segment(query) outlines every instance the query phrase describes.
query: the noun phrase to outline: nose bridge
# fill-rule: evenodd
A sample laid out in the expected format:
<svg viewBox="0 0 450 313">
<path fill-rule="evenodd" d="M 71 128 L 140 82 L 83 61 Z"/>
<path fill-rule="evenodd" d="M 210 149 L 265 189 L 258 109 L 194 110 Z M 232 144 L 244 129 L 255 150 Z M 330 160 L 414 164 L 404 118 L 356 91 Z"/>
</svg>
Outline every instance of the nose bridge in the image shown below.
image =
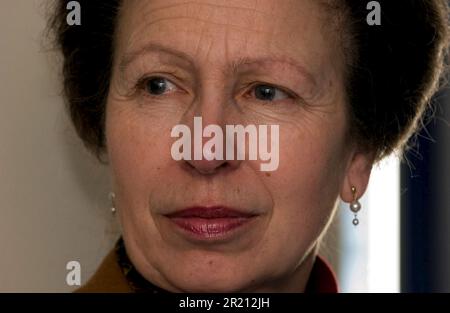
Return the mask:
<svg viewBox="0 0 450 313">
<path fill-rule="evenodd" d="M 186 124 L 190 127 L 192 135 L 191 148 L 192 153 L 191 159 L 186 161 L 189 167 L 202 174 L 213 174 L 219 172 L 220 169 L 228 169 L 237 168 L 241 161 L 239 160 L 226 160 L 226 126 L 230 119 L 233 110 L 230 110 L 233 101 L 232 94 L 229 89 L 230 82 L 222 70 L 218 67 L 206 69 L 207 73 L 203 75 L 198 83 L 197 92 L 190 113 L 186 116 L 189 120 Z M 214 141 L 214 150 L 213 154 L 209 153 L 211 146 L 211 141 Z M 208 159 L 213 155 L 215 159 Z"/>
<path fill-rule="evenodd" d="M 226 77 L 223 77 L 220 70 L 215 69 L 205 74 L 199 83 L 198 95 L 194 104 L 194 116 L 201 116 L 205 125 L 214 124 L 222 126 L 226 118 L 227 106 L 231 100 L 230 93 L 227 89 L 229 82 L 226 81 Z"/>
<path fill-rule="evenodd" d="M 215 66 L 211 64 L 206 67 L 196 83 L 195 97 L 189 111 L 183 118 L 186 125 L 187 125 L 194 131 L 194 118 L 201 118 L 203 128 L 209 125 L 218 125 L 224 133 L 226 124 L 230 117 L 232 101 L 232 94 L 228 87 L 230 83 L 217 62 Z M 203 142 L 208 140 L 208 138 L 204 138 Z"/>
<path fill-rule="evenodd" d="M 229 86 L 231 86 L 233 77 L 227 74 L 228 63 L 229 61 L 225 47 L 226 43 L 226 37 L 222 30 L 216 29 L 218 25 L 208 25 L 214 29 L 204 29 L 205 33 L 213 32 L 214 36 L 209 36 L 205 35 L 200 38 L 202 44 L 197 45 L 196 58 L 198 61 L 198 75 L 196 103 L 194 105 L 194 116 L 201 116 L 205 125 L 216 124 L 222 126 L 226 118 L 227 106 L 231 100 L 231 94 Z"/>
</svg>

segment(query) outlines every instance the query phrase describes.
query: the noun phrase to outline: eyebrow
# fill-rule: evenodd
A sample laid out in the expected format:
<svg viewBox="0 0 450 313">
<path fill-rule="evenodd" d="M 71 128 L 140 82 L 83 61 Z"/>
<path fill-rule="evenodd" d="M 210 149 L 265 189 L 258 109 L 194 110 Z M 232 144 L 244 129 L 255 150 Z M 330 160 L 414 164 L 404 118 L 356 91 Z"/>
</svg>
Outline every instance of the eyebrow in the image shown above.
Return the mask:
<svg viewBox="0 0 450 313">
<path fill-rule="evenodd" d="M 238 72 L 242 66 L 249 66 L 253 65 L 262 66 L 266 66 L 277 63 L 287 65 L 293 68 L 301 75 L 305 77 L 314 84 L 316 84 L 315 78 L 305 67 L 301 65 L 294 59 L 288 56 L 270 55 L 253 58 L 251 57 L 240 57 L 229 65 L 227 71 L 234 73 Z M 119 66 L 123 72 L 130 64 L 143 55 L 151 53 L 162 53 L 171 56 L 188 63 L 190 66 L 194 67 L 195 62 L 194 58 L 190 55 L 181 51 L 156 43 L 149 43 L 135 51 L 125 54 L 121 59 Z"/>
<path fill-rule="evenodd" d="M 240 72 L 240 67 L 245 66 L 258 66 L 262 67 L 269 66 L 273 64 L 280 64 L 287 65 L 290 67 L 295 69 L 298 74 L 304 77 L 309 80 L 315 85 L 316 81 L 315 77 L 303 66 L 298 63 L 297 61 L 290 57 L 286 56 L 279 56 L 270 55 L 266 56 L 258 57 L 255 58 L 243 57 L 232 63 L 230 67 L 232 72 Z"/>
<path fill-rule="evenodd" d="M 185 53 L 165 46 L 155 43 L 148 43 L 148 44 L 137 50 L 126 54 L 122 57 L 120 62 L 119 67 L 122 71 L 127 68 L 130 64 L 140 57 L 146 54 L 153 53 L 161 53 L 172 56 L 178 59 L 186 61 L 192 65 L 195 63 L 191 56 Z"/>
</svg>

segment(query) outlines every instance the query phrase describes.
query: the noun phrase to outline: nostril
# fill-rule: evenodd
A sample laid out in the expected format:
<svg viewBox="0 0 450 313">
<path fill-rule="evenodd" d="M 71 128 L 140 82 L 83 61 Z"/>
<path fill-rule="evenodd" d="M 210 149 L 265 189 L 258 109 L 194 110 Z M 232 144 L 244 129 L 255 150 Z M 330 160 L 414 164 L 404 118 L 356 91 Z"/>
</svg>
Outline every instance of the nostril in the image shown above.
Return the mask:
<svg viewBox="0 0 450 313">
<path fill-rule="evenodd" d="M 196 168 L 197 171 L 203 174 L 209 174 L 209 175 L 217 173 L 217 172 L 227 168 L 228 166 L 229 168 L 229 163 L 227 162 L 225 162 L 216 167 L 200 168 Z"/>
<path fill-rule="evenodd" d="M 227 162 L 223 163 L 217 168 L 225 168 L 229 167 L 229 163 Z"/>
<path fill-rule="evenodd" d="M 229 162 L 216 160 L 215 161 L 197 160 L 193 161 L 189 160 L 190 161 L 183 162 L 183 166 L 186 170 L 202 174 L 203 175 L 211 175 L 224 170 L 227 170 L 232 167 L 230 166 Z"/>
</svg>

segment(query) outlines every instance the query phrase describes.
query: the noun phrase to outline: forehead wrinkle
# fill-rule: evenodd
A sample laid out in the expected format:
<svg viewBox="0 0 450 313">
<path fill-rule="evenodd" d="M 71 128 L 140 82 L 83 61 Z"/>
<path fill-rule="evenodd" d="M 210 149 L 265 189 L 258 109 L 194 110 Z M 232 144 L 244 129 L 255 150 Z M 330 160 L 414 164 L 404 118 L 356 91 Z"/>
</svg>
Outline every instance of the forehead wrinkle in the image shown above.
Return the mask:
<svg viewBox="0 0 450 313">
<path fill-rule="evenodd" d="M 166 47 L 163 45 L 155 43 L 150 43 L 143 46 L 135 51 L 125 53 L 119 65 L 121 69 L 125 68 L 135 59 L 145 53 L 152 50 L 160 50 L 158 51 L 169 53 L 180 58 L 189 61 L 189 63 L 194 63 L 193 58 L 186 53 Z M 229 26 L 238 28 L 239 31 L 243 31 L 241 26 L 229 24 L 224 24 L 194 17 L 175 16 L 173 17 L 161 18 L 144 24 L 140 28 L 145 29 L 159 22 L 167 20 L 183 18 L 187 19 L 191 19 L 220 26 Z M 271 38 L 275 37 L 275 32 L 274 28 L 269 31 L 264 31 L 256 29 L 244 29 L 245 32 L 250 33 L 255 32 L 265 34 L 270 34 Z M 231 30 L 227 27 L 225 27 L 225 34 L 224 38 L 225 44 L 225 52 L 228 58 L 229 54 L 229 44 L 227 39 Z M 139 36 L 142 32 L 136 30 L 129 38 L 128 43 L 141 41 L 138 39 L 136 40 L 135 36 Z M 196 52 L 199 48 L 200 42 L 206 26 L 202 26 L 200 33 L 200 37 L 197 43 Z M 248 51 L 249 40 L 245 40 L 245 50 Z"/>
<path fill-rule="evenodd" d="M 268 17 L 272 14 L 271 13 L 265 12 L 257 9 L 257 0 L 253 2 L 256 4 L 252 7 L 247 7 L 231 5 L 223 5 L 212 3 L 209 2 L 205 3 L 198 1 L 190 1 L 173 4 L 165 5 L 151 9 L 152 13 L 154 13 L 162 10 L 165 11 L 168 9 L 179 7 L 186 5 L 190 6 L 194 5 L 208 7 L 213 7 L 216 9 L 239 10 L 250 11 L 248 12 L 254 13 L 258 13 L 263 15 L 267 15 Z"/>
<path fill-rule="evenodd" d="M 148 28 L 159 22 L 172 20 L 183 19 L 189 19 L 200 22 L 208 23 L 213 25 L 220 26 L 224 27 L 226 32 L 226 37 L 229 37 L 229 33 L 231 32 L 231 28 L 235 28 L 237 32 L 256 33 L 265 35 L 268 34 L 272 38 L 274 38 L 276 34 L 275 30 L 273 28 L 268 31 L 264 31 L 259 29 L 255 29 L 243 28 L 242 26 L 230 24 L 225 24 L 217 22 L 214 22 L 200 18 L 183 16 L 176 16 L 172 17 L 161 18 L 147 22 L 143 25 L 142 25 L 129 36 L 126 44 L 124 44 L 125 47 L 134 46 L 130 43 L 135 43 L 141 41 L 140 35 L 149 32 L 149 30 L 143 31 L 143 30 Z M 134 59 L 133 55 L 140 55 L 136 52 L 124 52 L 128 55 L 127 59 Z M 247 52 L 248 50 L 249 40 L 245 40 L 245 48 Z M 121 66 L 128 65 L 130 62 L 130 60 L 125 60 Z M 206 26 L 204 26 L 200 32 L 200 35 L 202 35 Z M 184 59 L 189 59 L 187 55 L 183 55 Z M 229 45 L 225 45 L 225 49 L 227 49 Z M 145 50 L 145 46 L 139 49 Z M 198 44 L 198 46 L 200 42 L 200 38 Z"/>
<path fill-rule="evenodd" d="M 257 28 L 255 24 L 256 19 L 259 18 L 255 12 L 269 16 L 269 19 L 273 21 L 274 19 L 278 20 L 280 17 L 276 14 L 274 14 L 274 10 L 270 10 L 270 14 L 257 9 L 258 2 L 251 2 L 255 5 L 251 8 L 249 7 L 227 6 L 216 4 L 210 4 L 187 2 L 159 6 L 157 9 L 149 7 L 140 12 L 144 15 L 143 22 L 130 34 L 126 47 L 129 47 L 131 42 L 138 43 L 142 40 L 141 35 L 150 32 L 145 28 L 149 28 L 159 22 L 169 21 L 183 18 L 202 23 L 207 23 L 221 28 L 225 27 L 227 37 L 231 37 L 231 31 L 235 29 L 238 32 L 243 32 L 255 34 L 262 34 L 269 38 L 270 46 L 276 47 L 274 43 L 277 33 L 277 29 L 274 27 L 262 30 Z M 226 22 L 214 21 L 203 16 L 195 16 L 197 12 L 192 10 L 192 5 L 203 6 L 212 6 L 222 8 L 243 8 L 248 11 L 253 13 L 247 20 L 250 22 L 244 25 L 233 23 L 229 18 Z M 154 19 L 151 18 L 155 10 L 162 10 L 163 8 L 180 7 L 183 5 L 191 5 L 191 8 L 186 8 L 185 12 L 174 16 L 165 16 Z M 244 51 L 248 52 L 250 43 L 247 39 L 243 45 Z M 204 32 L 205 27 L 203 27 L 198 31 L 200 35 Z M 194 14 L 188 14 L 191 10 Z M 168 13 L 173 15 L 173 11 Z"/>
<path fill-rule="evenodd" d="M 255 20 L 257 18 L 267 20 L 271 20 L 271 16 L 273 16 L 273 12 L 269 12 L 269 13 L 256 9 L 256 7 L 250 8 L 234 6 L 228 6 L 210 3 L 183 2 L 182 3 L 166 5 L 162 7 L 155 8 L 150 6 L 137 11 L 143 16 L 139 20 L 144 21 L 144 23 L 139 23 L 138 21 L 137 29 L 141 29 L 150 26 L 155 23 L 185 18 L 200 23 L 209 23 L 220 28 L 226 26 L 236 28 L 242 31 L 242 29 L 259 33 L 268 33 L 268 31 L 248 27 L 249 25 L 244 21 L 251 19 Z M 219 10 L 228 12 L 223 16 L 214 16 L 217 20 L 215 21 L 204 18 L 204 14 L 200 14 L 206 11 L 214 13 Z M 240 18 L 236 21 L 231 20 L 235 16 L 237 16 L 232 10 L 241 10 L 248 11 L 244 14 L 249 16 L 244 19 Z M 185 10 L 177 10 L 176 7 L 181 7 L 186 4 Z M 212 10 L 211 11 L 210 7 L 217 8 Z M 175 10 L 170 10 L 170 8 L 175 8 Z M 202 8 L 206 8 L 208 10 L 202 10 Z M 162 11 L 158 15 L 157 11 Z"/>
<path fill-rule="evenodd" d="M 246 31 L 250 31 L 259 33 L 264 34 L 271 34 L 275 32 L 272 28 L 270 31 L 266 31 L 254 28 L 250 28 L 245 25 L 234 24 L 230 22 L 220 22 L 208 20 L 200 17 L 188 16 L 178 15 L 180 16 L 163 17 L 156 19 L 154 19 L 148 22 L 144 25 L 141 27 L 143 28 L 146 26 L 150 26 L 159 22 L 163 21 L 167 21 L 179 19 L 185 19 L 194 20 L 192 21 L 207 23 L 216 26 L 222 27 L 224 26 L 228 26 L 232 28 L 236 28 L 240 30 L 245 29 Z"/>
<path fill-rule="evenodd" d="M 201 27 L 201 30 L 199 35 L 198 38 L 195 50 L 195 54 L 198 55 L 200 52 L 201 43 L 205 35 L 205 33 L 206 23 L 203 23 Z M 206 53 L 206 57 L 207 57 L 211 49 L 212 45 L 211 41 L 209 41 L 209 45 Z M 209 10 L 207 19 L 208 20 L 211 13 Z"/>
</svg>

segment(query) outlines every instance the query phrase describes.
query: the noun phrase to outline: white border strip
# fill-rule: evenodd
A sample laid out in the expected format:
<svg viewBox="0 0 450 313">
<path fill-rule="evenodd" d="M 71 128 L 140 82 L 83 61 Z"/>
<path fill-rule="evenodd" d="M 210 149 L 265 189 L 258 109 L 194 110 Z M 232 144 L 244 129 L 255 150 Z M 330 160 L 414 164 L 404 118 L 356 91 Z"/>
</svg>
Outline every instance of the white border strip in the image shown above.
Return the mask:
<svg viewBox="0 0 450 313">
<path fill-rule="evenodd" d="M 368 191 L 368 255 L 368 292 L 378 292 L 395 293 L 400 292 L 400 162 L 395 155 L 384 160 L 378 165 L 373 168 Z"/>
</svg>

